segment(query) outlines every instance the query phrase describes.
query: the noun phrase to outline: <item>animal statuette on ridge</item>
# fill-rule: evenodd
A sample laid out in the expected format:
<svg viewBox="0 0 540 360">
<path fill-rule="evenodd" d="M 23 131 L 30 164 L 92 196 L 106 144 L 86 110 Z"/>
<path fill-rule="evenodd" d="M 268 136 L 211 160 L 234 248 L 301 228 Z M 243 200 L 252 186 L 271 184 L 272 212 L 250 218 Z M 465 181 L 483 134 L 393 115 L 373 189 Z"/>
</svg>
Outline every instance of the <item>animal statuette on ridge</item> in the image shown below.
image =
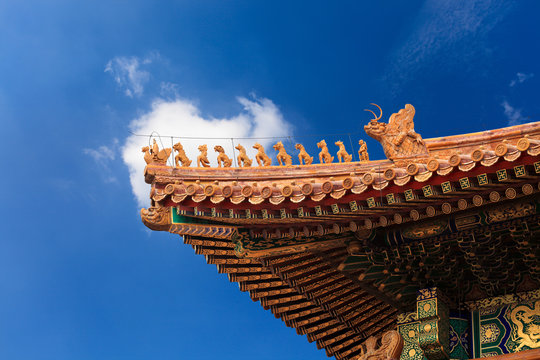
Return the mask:
<svg viewBox="0 0 540 360">
<path fill-rule="evenodd" d="M 410 104 L 406 104 L 404 108 L 391 115 L 388 123 L 377 122 L 382 118 L 382 110 L 377 104 L 372 104 L 378 107 L 381 113 L 377 117 L 373 111 L 365 109 L 373 114 L 375 118 L 370 120 L 370 123 L 364 126 L 365 132 L 371 137 L 379 141 L 383 147 L 384 152 L 388 159 L 393 160 L 406 158 L 416 156 L 428 156 L 427 148 L 421 136 L 415 132 L 413 119 L 415 114 L 415 108 Z"/>
<path fill-rule="evenodd" d="M 280 141 L 274 145 L 273 148 L 278 151 L 277 158 L 278 161 L 280 166 L 291 166 L 292 164 L 292 156 L 288 155 L 282 142 Z"/>
<path fill-rule="evenodd" d="M 224 150 L 222 146 L 216 145 L 214 148 L 215 151 L 219 153 L 217 157 L 218 168 L 222 166 L 223 163 L 223 167 L 231 167 L 232 163 L 232 159 L 231 159 L 226 155 Z"/>
<path fill-rule="evenodd" d="M 296 149 L 300 151 L 298 156 L 300 165 L 301 165 L 304 163 L 305 165 L 309 165 L 312 164 L 313 160 L 313 157 L 309 156 L 304 147 L 302 144 L 297 143 L 295 146 Z"/>
<path fill-rule="evenodd" d="M 151 153 L 150 150 L 149 146 L 146 146 L 141 149 L 141 150 L 144 154 L 144 159 L 147 164 L 149 164 L 153 162 L 153 158 Z"/>
<path fill-rule="evenodd" d="M 359 158 L 360 162 L 365 162 L 369 161 L 369 156 L 367 150 L 367 144 L 363 141 L 365 140 L 359 140 L 359 143 L 360 147 L 358 151 Z"/>
<path fill-rule="evenodd" d="M 166 148 L 160 151 L 157 143 L 155 139 L 153 139 L 153 144 L 151 149 L 147 146 L 141 149 L 144 154 L 144 157 L 146 164 L 155 163 L 162 165 L 165 165 L 169 156 L 173 150 L 170 148 Z"/>
<path fill-rule="evenodd" d="M 330 163 L 333 161 L 334 157 L 330 155 L 327 145 L 325 141 L 326 140 L 321 140 L 318 144 L 317 142 L 317 147 L 321 149 L 319 156 L 320 163 Z"/>
<path fill-rule="evenodd" d="M 256 155 L 256 160 L 259 166 L 270 166 L 272 162 L 271 158 L 265 153 L 264 148 L 261 144 L 257 143 L 253 146 L 253 148 L 258 150 L 257 154 Z"/>
<path fill-rule="evenodd" d="M 336 140 L 335 145 L 339 147 L 339 151 L 337 153 L 338 160 L 341 164 L 342 160 L 345 162 L 351 162 L 352 160 L 352 155 L 347 152 L 344 145 L 342 141 L 337 141 Z"/>
<path fill-rule="evenodd" d="M 184 150 L 183 145 L 179 142 L 175 144 L 174 143 L 173 149 L 178 153 L 175 157 L 175 161 L 176 167 L 179 167 L 180 162 L 182 167 L 188 167 L 190 166 L 192 162 L 187 156 Z"/>
<path fill-rule="evenodd" d="M 207 157 L 207 146 L 206 144 L 198 146 L 198 150 L 200 151 L 200 155 L 197 158 L 197 166 L 200 167 L 208 167 L 210 166 L 209 161 Z"/>
<path fill-rule="evenodd" d="M 237 157 L 238 166 L 245 167 L 251 167 L 252 164 L 252 160 L 247 156 L 246 151 L 246 150 L 242 145 L 238 144 L 235 148 L 239 150 L 239 154 Z"/>
</svg>

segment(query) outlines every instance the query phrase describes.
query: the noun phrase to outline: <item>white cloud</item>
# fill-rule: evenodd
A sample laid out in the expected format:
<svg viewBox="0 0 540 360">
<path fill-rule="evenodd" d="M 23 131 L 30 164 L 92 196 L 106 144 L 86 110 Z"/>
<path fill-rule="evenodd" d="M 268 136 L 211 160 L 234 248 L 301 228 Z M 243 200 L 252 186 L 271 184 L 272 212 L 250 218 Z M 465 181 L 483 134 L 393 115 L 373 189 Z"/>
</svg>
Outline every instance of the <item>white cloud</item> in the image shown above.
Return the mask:
<svg viewBox="0 0 540 360">
<path fill-rule="evenodd" d="M 190 101 L 182 99 L 177 99 L 170 101 L 159 99 L 154 102 L 150 111 L 131 122 L 130 127 L 131 131 L 136 134 L 150 134 L 154 131 L 162 135 L 188 137 L 227 138 L 222 140 L 172 139 L 168 137 L 156 138 L 160 148 L 171 147 L 173 143 L 180 141 L 183 145 L 187 155 L 192 161 L 191 166 L 196 166 L 196 159 L 199 154 L 197 147 L 202 144 L 208 144 L 208 156 L 212 166 L 216 166 L 216 154 L 213 147 L 219 145 L 223 146 L 228 156 L 233 158 L 233 151 L 230 138 L 257 137 L 284 137 L 292 135 L 292 126 L 284 120 L 283 116 L 278 108 L 271 100 L 264 98 L 257 98 L 249 99 L 239 96 L 238 101 L 243 107 L 243 111 L 236 115 L 228 118 L 215 118 L 203 116 L 199 108 Z M 129 169 L 131 186 L 137 202 L 141 206 L 149 206 L 149 185 L 144 182 L 143 172 L 145 165 L 141 148 L 149 145 L 149 138 L 132 135 L 127 138 L 122 150 L 122 157 Z M 256 152 L 252 147 L 256 139 L 235 140 L 235 145 L 241 143 L 246 149 L 249 156 L 253 159 Z M 257 141 L 264 146 L 268 154 L 272 152 L 271 146 L 279 139 L 262 139 Z"/>
<path fill-rule="evenodd" d="M 114 160 L 115 158 L 115 153 L 110 147 L 103 145 L 95 149 L 87 148 L 83 149 L 83 153 L 92 157 L 96 162 L 100 163 L 104 163 L 110 160 Z"/>
<path fill-rule="evenodd" d="M 518 72 L 516 75 L 516 78 L 512 80 L 511 81 L 509 85 L 511 87 L 513 87 L 518 84 L 522 83 L 531 78 L 534 77 L 534 73 L 525 74 L 525 73 Z"/>
<path fill-rule="evenodd" d="M 134 56 L 132 57 L 124 57 L 120 56 L 114 58 L 107 63 L 104 71 L 110 73 L 113 77 L 118 86 L 124 90 L 126 96 L 131 97 L 142 95 L 145 83 L 150 79 L 150 75 L 148 71 L 142 69 L 141 67 L 150 64 L 155 58 L 159 58 L 159 54 L 155 53 L 143 59 Z"/>
<path fill-rule="evenodd" d="M 111 164 L 116 158 L 116 154 L 118 151 L 119 143 L 118 139 L 114 138 L 112 145 L 107 146 L 103 145 L 95 149 L 89 148 L 84 148 L 83 153 L 91 157 L 99 168 L 102 176 L 103 181 L 107 183 L 112 183 L 118 182 L 111 169 Z"/>
<path fill-rule="evenodd" d="M 522 109 L 517 109 L 512 106 L 505 100 L 501 103 L 501 105 L 504 109 L 504 113 L 508 120 L 508 124 L 509 126 L 521 124 L 526 118 L 522 115 L 521 110 Z"/>
</svg>

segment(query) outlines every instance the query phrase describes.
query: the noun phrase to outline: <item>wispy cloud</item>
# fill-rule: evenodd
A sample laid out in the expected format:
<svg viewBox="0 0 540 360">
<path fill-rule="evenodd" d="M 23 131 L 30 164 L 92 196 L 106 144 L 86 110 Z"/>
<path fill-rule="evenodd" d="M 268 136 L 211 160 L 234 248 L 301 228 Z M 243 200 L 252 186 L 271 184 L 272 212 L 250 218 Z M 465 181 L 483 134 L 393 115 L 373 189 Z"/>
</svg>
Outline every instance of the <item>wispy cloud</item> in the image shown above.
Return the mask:
<svg viewBox="0 0 540 360">
<path fill-rule="evenodd" d="M 413 25 L 411 33 L 393 54 L 386 73 L 387 81 L 397 87 L 402 87 L 404 83 L 415 78 L 417 72 L 433 65 L 439 69 L 457 64 L 468 64 L 471 59 L 481 57 L 485 56 L 489 53 L 489 48 L 486 43 L 486 36 L 507 13 L 512 4 L 501 0 L 482 0 L 478 1 L 460 0 L 427 0 L 412 21 Z M 436 57 L 437 61 L 431 61 Z"/>
<path fill-rule="evenodd" d="M 196 159 L 199 154 L 198 145 L 207 144 L 208 148 L 208 157 L 212 165 L 216 167 L 214 145 L 222 145 L 229 157 L 233 158 L 233 148 L 230 138 L 288 136 L 292 134 L 292 125 L 285 120 L 279 109 L 270 99 L 253 97 L 249 98 L 241 97 L 236 98 L 243 108 L 238 114 L 227 118 L 220 118 L 204 117 L 200 109 L 190 101 L 183 99 L 165 100 L 159 99 L 154 102 L 150 111 L 131 122 L 130 127 L 132 132 L 136 134 L 150 134 L 156 132 L 162 135 L 173 135 L 185 137 L 226 138 L 221 140 L 202 139 L 198 140 L 184 139 L 171 139 L 170 137 L 156 138 L 160 148 L 171 147 L 173 142 L 181 141 L 187 155 L 193 162 L 190 166 L 196 166 Z M 131 187 L 139 206 L 148 206 L 149 187 L 144 181 L 143 172 L 145 165 L 141 148 L 150 144 L 148 137 L 140 137 L 133 135 L 127 138 L 122 150 L 122 159 L 129 168 Z M 240 141 L 252 159 L 256 152 L 251 146 L 258 140 L 245 139 Z M 261 139 L 257 141 L 262 144 L 269 154 L 272 144 L 276 142 L 271 139 Z"/>
<path fill-rule="evenodd" d="M 113 183 L 118 181 L 114 174 L 111 168 L 111 164 L 116 158 L 116 154 L 118 151 L 119 145 L 119 141 L 115 138 L 113 141 L 112 145 L 102 145 L 95 149 L 91 148 L 84 148 L 83 153 L 91 157 L 99 168 L 102 176 L 103 181 L 107 183 Z"/>
<path fill-rule="evenodd" d="M 528 80 L 533 77 L 534 77 L 534 73 L 529 73 L 529 74 L 518 72 L 515 78 L 511 80 L 510 84 L 509 85 L 510 87 L 514 87 L 515 85 L 520 84 Z"/>
<path fill-rule="evenodd" d="M 507 100 L 504 100 L 501 104 L 504 110 L 504 113 L 507 118 L 509 126 L 521 124 L 521 123 L 527 118 L 522 115 L 521 109 L 517 109 L 510 105 Z"/>
<path fill-rule="evenodd" d="M 102 164 L 115 159 L 115 155 L 113 150 L 107 146 L 103 145 L 95 149 L 87 148 L 83 149 L 83 153 L 90 156 L 94 159 L 95 162 L 100 163 Z"/>
<path fill-rule="evenodd" d="M 104 71 L 111 74 L 117 84 L 124 92 L 126 96 L 131 97 L 143 95 L 144 86 L 150 78 L 150 73 L 146 70 L 143 69 L 143 67 L 152 63 L 156 59 L 160 57 L 159 53 L 153 53 L 143 59 L 135 56 L 129 57 L 118 56 L 109 61 L 106 65 Z"/>
<path fill-rule="evenodd" d="M 169 82 L 161 82 L 160 85 L 160 94 L 163 98 L 170 99 L 174 99 L 179 97 L 179 91 L 178 93 L 179 88 L 178 84 L 173 83 Z"/>
</svg>

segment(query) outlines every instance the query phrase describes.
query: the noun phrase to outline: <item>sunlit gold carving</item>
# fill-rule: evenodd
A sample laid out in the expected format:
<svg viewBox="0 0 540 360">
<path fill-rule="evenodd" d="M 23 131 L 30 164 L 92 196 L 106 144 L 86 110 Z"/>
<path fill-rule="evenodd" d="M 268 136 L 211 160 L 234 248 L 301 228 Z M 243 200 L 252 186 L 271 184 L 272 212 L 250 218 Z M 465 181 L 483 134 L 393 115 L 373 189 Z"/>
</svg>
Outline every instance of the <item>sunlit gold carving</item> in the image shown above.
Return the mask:
<svg viewBox="0 0 540 360">
<path fill-rule="evenodd" d="M 515 343 L 520 344 L 512 351 L 516 352 L 522 350 L 523 347 L 527 347 L 531 349 L 540 347 L 540 301 L 537 301 L 529 305 L 525 304 L 516 306 L 511 310 L 510 314 L 512 329 L 511 337 Z"/>
<path fill-rule="evenodd" d="M 363 141 L 365 140 L 359 140 L 359 143 L 360 147 L 358 151 L 359 158 L 360 162 L 365 162 L 369 161 L 369 155 L 367 149 L 367 144 Z"/>
<path fill-rule="evenodd" d="M 406 171 L 408 175 L 412 176 L 417 175 L 420 169 L 418 165 L 414 163 L 410 163 L 406 168 Z"/>
<path fill-rule="evenodd" d="M 152 163 L 156 163 L 160 165 L 165 165 L 168 158 L 172 151 L 171 147 L 160 150 L 155 139 L 153 140 L 152 150 L 148 147 L 143 147 L 141 151 L 145 154 L 144 156 L 145 162 L 148 164 Z"/>
<path fill-rule="evenodd" d="M 370 104 L 375 106 L 379 109 L 380 113 L 380 114 L 378 117 L 372 110 L 368 109 L 364 109 L 364 111 L 370 112 L 376 117 L 373 119 L 370 120 L 372 121 L 377 121 L 382 118 L 383 111 L 382 110 L 380 106 L 374 103 L 370 103 Z"/>
<path fill-rule="evenodd" d="M 146 146 L 141 149 L 144 154 L 144 159 L 147 164 L 153 163 L 152 162 L 152 155 L 148 146 Z"/>
<path fill-rule="evenodd" d="M 388 124 L 384 123 L 378 122 L 382 115 L 382 110 L 380 116 L 372 119 L 369 124 L 364 126 L 366 133 L 373 138 L 379 141 L 383 147 L 384 152 L 388 159 L 392 160 L 417 155 L 428 155 L 427 149 L 421 136 L 414 131 L 414 124 L 413 120 L 415 113 L 414 107 L 410 104 L 406 104 L 404 109 L 402 109 L 397 113 L 391 114 Z"/>
<path fill-rule="evenodd" d="M 302 144 L 297 143 L 295 146 L 296 150 L 300 150 L 299 156 L 298 154 L 300 164 L 305 163 L 303 164 L 308 165 L 312 164 L 313 160 L 313 157 L 309 156 L 309 155 Z"/>
<path fill-rule="evenodd" d="M 527 137 L 523 137 L 517 142 L 517 146 L 516 144 L 518 150 L 523 152 L 527 150 L 530 146 L 530 141 Z"/>
<path fill-rule="evenodd" d="M 458 166 L 461 162 L 461 157 L 459 154 L 455 153 L 448 158 L 448 160 L 450 165 L 454 167 Z"/>
<path fill-rule="evenodd" d="M 345 162 L 351 162 L 352 160 L 352 155 L 348 154 L 342 141 L 337 141 L 336 140 L 335 145 L 339 147 L 339 151 L 337 153 L 338 160 L 341 164 L 342 160 Z"/>
<path fill-rule="evenodd" d="M 325 141 L 326 140 L 321 140 L 318 144 L 317 142 L 317 147 L 321 149 L 319 156 L 320 163 L 330 163 L 333 161 L 334 157 L 330 155 L 327 145 Z"/>
<path fill-rule="evenodd" d="M 284 165 L 288 166 L 292 165 L 292 159 L 290 155 L 288 155 L 282 142 L 280 141 L 274 145 L 273 148 L 278 151 L 277 158 L 279 165 L 283 166 Z"/>
<path fill-rule="evenodd" d="M 378 346 L 378 339 L 372 336 L 367 339 L 362 346 L 361 352 L 359 360 L 397 360 L 401 355 L 403 347 L 403 340 L 400 334 L 394 329 L 383 334 L 380 341 L 380 346 Z"/>
<path fill-rule="evenodd" d="M 209 167 L 209 161 L 207 157 L 207 146 L 206 144 L 198 146 L 198 150 L 202 153 L 197 157 L 197 166 L 200 167 Z"/>
<path fill-rule="evenodd" d="M 259 166 L 270 166 L 272 161 L 271 160 L 266 154 L 262 145 L 258 143 L 256 143 L 253 147 L 253 148 L 258 150 L 257 154 L 256 155 L 256 160 Z"/>
<path fill-rule="evenodd" d="M 152 206 L 147 209 L 143 208 L 140 210 L 142 222 L 148 227 L 153 230 L 168 230 L 166 229 L 170 224 L 170 213 L 169 208 L 165 207 L 156 207 Z"/>
<path fill-rule="evenodd" d="M 246 151 L 246 150 L 242 145 L 238 144 L 235 148 L 240 151 L 238 157 L 237 155 L 238 166 L 247 167 L 251 167 L 252 163 L 252 160 L 247 156 Z"/>
<path fill-rule="evenodd" d="M 178 153 L 175 157 L 175 161 L 176 167 L 179 167 L 180 162 L 182 167 L 189 167 L 192 161 L 188 158 L 183 148 L 182 144 L 179 142 L 175 144 L 174 143 L 173 149 Z"/>
<path fill-rule="evenodd" d="M 402 231 L 402 235 L 407 238 L 412 239 L 421 239 L 429 237 L 438 235 L 444 232 L 448 225 L 446 221 L 442 220 L 433 220 L 428 222 L 424 222 L 420 224 L 414 224 L 404 228 Z M 410 215 L 413 220 L 418 220 L 419 215 L 417 210 L 412 210 Z"/>
<path fill-rule="evenodd" d="M 438 160 L 434 158 L 431 158 L 427 163 L 427 167 L 429 171 L 434 172 L 438 170 L 440 166 L 440 164 Z"/>
<path fill-rule="evenodd" d="M 231 167 L 232 163 L 232 159 L 231 159 L 226 155 L 224 150 L 222 146 L 216 145 L 214 148 L 215 151 L 219 153 L 217 158 L 218 168 L 219 166 L 220 168 L 223 163 L 223 167 Z"/>
<path fill-rule="evenodd" d="M 489 223 L 505 221 L 516 218 L 528 216 L 534 214 L 536 210 L 532 203 L 518 203 L 516 204 L 510 204 L 506 206 L 502 206 L 492 209 L 486 210 L 486 219 Z"/>
</svg>

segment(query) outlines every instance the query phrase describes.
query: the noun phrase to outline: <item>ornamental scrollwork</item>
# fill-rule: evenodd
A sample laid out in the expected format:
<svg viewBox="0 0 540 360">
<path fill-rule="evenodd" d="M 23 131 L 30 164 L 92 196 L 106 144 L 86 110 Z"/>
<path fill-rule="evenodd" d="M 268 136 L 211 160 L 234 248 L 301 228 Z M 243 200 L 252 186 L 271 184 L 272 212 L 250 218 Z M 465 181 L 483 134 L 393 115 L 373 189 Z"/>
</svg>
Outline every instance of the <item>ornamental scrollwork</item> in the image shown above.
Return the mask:
<svg viewBox="0 0 540 360">
<path fill-rule="evenodd" d="M 166 207 L 158 207 L 152 206 L 147 209 L 143 208 L 140 210 L 142 222 L 149 228 L 153 230 L 168 230 L 170 223 L 170 208 Z"/>
<path fill-rule="evenodd" d="M 398 112 L 391 115 L 388 123 L 379 122 L 382 116 L 382 111 L 378 105 L 372 104 L 378 107 L 380 111 L 380 115 L 370 120 L 369 124 L 364 126 L 364 130 L 368 135 L 381 143 L 385 154 L 388 159 L 393 161 L 399 159 L 412 157 L 420 155 L 428 156 L 428 151 L 426 145 L 420 134 L 415 132 L 413 118 L 414 120 L 415 110 L 414 106 L 406 103 L 405 107 Z M 375 115 L 372 110 L 366 110 L 371 112 Z"/>
</svg>

